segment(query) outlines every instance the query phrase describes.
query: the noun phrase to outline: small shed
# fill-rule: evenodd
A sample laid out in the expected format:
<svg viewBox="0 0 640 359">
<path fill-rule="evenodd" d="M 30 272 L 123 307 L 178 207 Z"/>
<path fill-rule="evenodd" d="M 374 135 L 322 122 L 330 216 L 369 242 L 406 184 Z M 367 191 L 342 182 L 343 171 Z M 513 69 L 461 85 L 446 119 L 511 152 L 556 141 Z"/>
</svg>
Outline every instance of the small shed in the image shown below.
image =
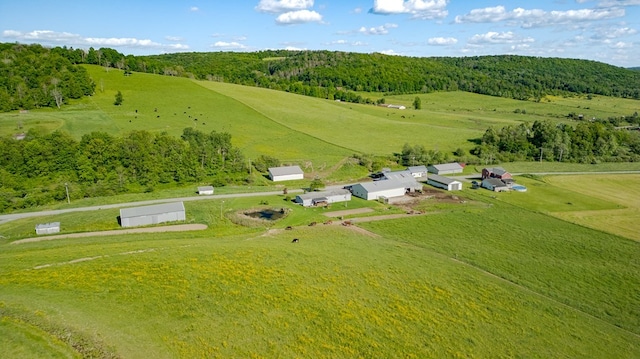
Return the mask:
<svg viewBox="0 0 640 359">
<path fill-rule="evenodd" d="M 183 221 L 186 219 L 186 214 L 183 202 L 172 202 L 155 205 L 120 209 L 120 218 L 122 227 L 132 227 L 156 224 L 168 222 Z"/>
<path fill-rule="evenodd" d="M 201 195 L 213 195 L 214 193 L 214 187 L 212 186 L 199 186 L 198 189 L 198 194 Z"/>
<path fill-rule="evenodd" d="M 268 170 L 270 179 L 275 182 L 280 181 L 296 180 L 300 179 L 304 179 L 304 172 L 299 166 L 295 165 L 296 166 L 271 167 Z"/>
<path fill-rule="evenodd" d="M 427 167 L 423 165 L 419 165 L 421 166 L 413 166 L 407 167 L 407 171 L 411 173 L 414 178 L 423 178 L 423 179 L 427 177 L 428 173 Z"/>
<path fill-rule="evenodd" d="M 300 204 L 305 207 L 307 207 L 325 204 L 350 201 L 351 199 L 351 192 L 346 189 L 337 189 L 333 190 L 314 192 L 310 192 L 303 194 L 297 195 L 294 202 Z"/>
<path fill-rule="evenodd" d="M 451 178 L 445 177 L 438 175 L 432 174 L 428 179 L 427 183 L 435 187 L 444 189 L 448 191 L 461 190 L 462 188 L 462 184 L 461 182 Z"/>
<path fill-rule="evenodd" d="M 60 231 L 60 222 L 53 222 L 49 223 L 39 224 L 35 226 L 35 230 L 37 235 L 50 234 L 55 233 L 59 233 Z"/>
<path fill-rule="evenodd" d="M 392 179 L 378 181 L 359 183 L 352 186 L 351 189 L 353 195 L 366 200 L 376 200 L 381 197 L 387 198 L 404 196 L 408 192 L 420 191 L 422 189 L 422 185 L 413 179 L 412 181 L 408 181 Z"/>
<path fill-rule="evenodd" d="M 449 174 L 462 173 L 464 169 L 462 165 L 458 163 L 448 163 L 444 164 L 439 164 L 428 166 L 428 172 L 438 175 Z"/>
<path fill-rule="evenodd" d="M 497 178 L 486 178 L 482 181 L 481 185 L 482 187 L 495 192 L 509 191 L 509 188 L 506 183 L 501 180 Z"/>
<path fill-rule="evenodd" d="M 491 168 L 484 168 L 482 171 L 482 179 L 489 178 L 508 179 L 512 179 L 512 175 L 502 167 L 495 167 Z"/>
</svg>

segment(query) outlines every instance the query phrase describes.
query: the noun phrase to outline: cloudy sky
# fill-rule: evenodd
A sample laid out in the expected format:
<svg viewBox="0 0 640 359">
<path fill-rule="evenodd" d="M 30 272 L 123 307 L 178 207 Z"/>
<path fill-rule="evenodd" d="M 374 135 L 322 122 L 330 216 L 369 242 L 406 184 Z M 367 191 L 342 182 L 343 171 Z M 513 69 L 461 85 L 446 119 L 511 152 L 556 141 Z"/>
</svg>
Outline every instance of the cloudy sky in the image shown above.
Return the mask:
<svg viewBox="0 0 640 359">
<path fill-rule="evenodd" d="M 124 0 L 97 1 L 93 0 L 23 0 L 19 1 L 0 1 L 0 42 L 38 43 L 49 46 L 66 46 L 76 48 L 111 47 L 125 54 L 143 55 L 187 51 L 255 51 L 267 49 L 319 49 L 425 57 L 434 56 L 464 56 L 506 54 L 589 59 L 625 67 L 640 66 L 640 0 L 540 0 L 534 1 L 496 0 L 156 0 L 152 1 Z"/>
</svg>

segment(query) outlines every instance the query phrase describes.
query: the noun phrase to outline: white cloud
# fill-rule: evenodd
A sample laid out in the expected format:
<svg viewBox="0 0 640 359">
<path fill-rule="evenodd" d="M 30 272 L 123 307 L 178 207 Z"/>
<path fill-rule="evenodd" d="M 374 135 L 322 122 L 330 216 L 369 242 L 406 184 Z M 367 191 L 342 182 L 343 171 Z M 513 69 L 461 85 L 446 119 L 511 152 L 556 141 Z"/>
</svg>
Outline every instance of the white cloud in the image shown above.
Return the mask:
<svg viewBox="0 0 640 359">
<path fill-rule="evenodd" d="M 424 19 L 432 19 L 443 18 L 447 16 L 448 12 L 446 9 L 449 0 L 374 0 L 373 8 L 369 11 L 372 13 L 385 15 L 400 14 L 411 14 L 413 18 Z"/>
<path fill-rule="evenodd" d="M 491 32 L 491 31 L 484 34 L 477 34 L 469 39 L 468 43 L 473 44 L 502 44 L 525 43 L 529 43 L 534 42 L 534 39 L 530 37 L 525 37 L 523 38 L 519 37 L 511 31 L 507 32 Z"/>
<path fill-rule="evenodd" d="M 383 25 L 375 27 L 368 28 L 364 27 L 362 27 L 357 31 L 360 33 L 368 35 L 383 35 L 388 34 L 389 30 L 390 29 L 399 27 L 398 26 L 398 25 L 390 23 L 388 23 Z"/>
<path fill-rule="evenodd" d="M 619 27 L 615 28 L 603 28 L 597 29 L 591 39 L 597 40 L 602 39 L 610 39 L 617 38 L 634 35 L 639 32 L 637 30 L 632 28 L 626 27 Z"/>
<path fill-rule="evenodd" d="M 358 7 L 354 9 L 353 10 L 352 12 L 356 14 L 358 14 L 362 13 L 363 9 L 360 7 Z"/>
<path fill-rule="evenodd" d="M 213 44 L 213 47 L 221 49 L 232 50 L 244 49 L 248 48 L 244 45 L 238 42 L 233 42 L 217 41 L 217 42 Z"/>
<path fill-rule="evenodd" d="M 353 41 L 353 42 L 340 39 L 342 40 L 336 40 L 326 44 L 328 45 L 332 45 L 351 46 L 365 46 L 368 44 L 360 41 Z"/>
<path fill-rule="evenodd" d="M 378 52 L 385 55 L 399 56 L 403 55 L 402 54 L 395 51 L 395 50 L 390 49 L 388 50 L 383 50 Z"/>
<path fill-rule="evenodd" d="M 292 51 L 305 51 L 308 49 L 304 48 L 300 48 L 293 46 L 287 46 L 286 45 L 285 50 Z"/>
<path fill-rule="evenodd" d="M 166 35 L 165 40 L 172 42 L 179 42 L 183 41 L 183 38 L 175 36 L 167 36 Z"/>
<path fill-rule="evenodd" d="M 199 8 L 195 6 L 191 6 L 193 7 L 190 7 L 190 11 L 193 12 L 198 12 L 199 10 Z"/>
<path fill-rule="evenodd" d="M 276 23 L 280 25 L 286 25 L 307 23 L 314 22 L 322 22 L 322 15 L 314 11 L 304 10 L 297 11 L 293 11 L 284 13 L 279 15 L 276 19 Z"/>
<path fill-rule="evenodd" d="M 275 13 L 283 13 L 292 11 L 301 10 L 307 9 L 313 6 L 314 2 L 313 0 L 260 0 L 259 4 L 255 8 L 258 12 Z"/>
<path fill-rule="evenodd" d="M 138 48 L 156 49 L 165 50 L 187 50 L 190 46 L 183 44 L 162 44 L 148 39 L 126 38 L 104 38 L 84 37 L 80 35 L 66 32 L 57 32 L 49 30 L 37 30 L 29 32 L 24 32 L 12 30 L 5 30 L 1 35 L 5 38 L 13 39 L 17 41 L 34 41 L 46 44 L 63 44 L 67 46 L 86 47 L 115 47 Z"/>
<path fill-rule="evenodd" d="M 640 0 L 600 0 L 598 4 L 599 7 L 612 7 L 631 6 L 636 6 L 640 5 Z"/>
<path fill-rule="evenodd" d="M 430 45 L 441 46 L 455 45 L 458 41 L 456 38 L 450 37 L 435 37 L 433 38 L 429 38 L 427 42 Z"/>
<path fill-rule="evenodd" d="M 529 10 L 521 8 L 516 8 L 508 12 L 504 6 L 497 6 L 480 9 L 474 9 L 465 15 L 455 17 L 455 23 L 489 23 L 505 21 L 512 21 L 519 24 L 524 28 L 572 24 L 578 22 L 592 21 L 610 19 L 624 16 L 626 11 L 622 8 L 592 9 L 585 9 L 561 11 L 547 11 L 539 9 L 533 9 Z"/>
</svg>

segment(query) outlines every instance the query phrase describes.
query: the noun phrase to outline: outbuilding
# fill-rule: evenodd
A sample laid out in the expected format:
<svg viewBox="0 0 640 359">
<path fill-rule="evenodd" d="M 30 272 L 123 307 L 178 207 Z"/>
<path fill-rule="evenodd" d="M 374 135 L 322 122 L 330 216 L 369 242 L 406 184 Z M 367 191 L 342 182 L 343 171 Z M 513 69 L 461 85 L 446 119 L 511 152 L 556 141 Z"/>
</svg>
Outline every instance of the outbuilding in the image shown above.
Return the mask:
<svg viewBox="0 0 640 359">
<path fill-rule="evenodd" d="M 183 202 L 172 202 L 162 204 L 139 207 L 127 208 L 120 209 L 120 219 L 122 227 L 130 227 L 150 225 L 168 222 L 183 221 L 186 219 L 186 214 Z"/>
<path fill-rule="evenodd" d="M 461 190 L 462 188 L 462 183 L 454 179 L 438 175 L 433 174 L 428 177 L 427 183 L 435 187 L 444 189 L 448 191 Z"/>
<path fill-rule="evenodd" d="M 394 180 L 385 180 L 370 182 L 359 183 L 352 186 L 351 189 L 353 195 L 366 200 L 376 200 L 382 197 L 390 198 L 403 196 L 408 192 L 420 191 L 423 188 L 421 184 L 414 180 L 410 181 Z"/>
<path fill-rule="evenodd" d="M 482 182 L 481 186 L 489 190 L 497 192 L 508 191 L 509 191 L 509 188 L 506 183 L 501 180 L 497 178 L 485 178 Z"/>
<path fill-rule="evenodd" d="M 407 171 L 409 171 L 414 178 L 423 179 L 427 178 L 428 172 L 427 167 L 423 165 L 418 165 L 420 166 L 411 166 L 407 167 Z"/>
<path fill-rule="evenodd" d="M 268 169 L 270 179 L 275 182 L 279 181 L 283 181 L 304 179 L 304 172 L 299 166 L 295 165 L 294 166 L 272 167 Z"/>
<path fill-rule="evenodd" d="M 39 224 L 35 226 L 35 230 L 37 235 L 50 234 L 55 233 L 59 233 L 60 231 L 60 222 L 53 222 L 49 223 Z"/>
<path fill-rule="evenodd" d="M 449 174 L 462 173 L 464 169 L 462 165 L 458 163 L 448 163 L 444 164 L 439 164 L 428 166 L 428 172 L 438 175 Z"/>
<path fill-rule="evenodd" d="M 351 192 L 346 189 L 336 189 L 334 190 L 323 191 L 315 192 L 310 192 L 302 194 L 296 196 L 294 202 L 300 204 L 305 207 L 308 207 L 320 205 L 324 205 L 339 202 L 345 202 L 351 200 Z"/>
<path fill-rule="evenodd" d="M 502 167 L 495 167 L 491 168 L 484 168 L 482 171 L 482 177 L 483 179 L 488 178 L 496 178 L 505 180 L 506 179 L 511 179 L 512 175 Z"/>
<path fill-rule="evenodd" d="M 214 193 L 214 187 L 212 186 L 202 186 L 198 187 L 198 194 L 201 195 L 213 195 Z"/>
</svg>

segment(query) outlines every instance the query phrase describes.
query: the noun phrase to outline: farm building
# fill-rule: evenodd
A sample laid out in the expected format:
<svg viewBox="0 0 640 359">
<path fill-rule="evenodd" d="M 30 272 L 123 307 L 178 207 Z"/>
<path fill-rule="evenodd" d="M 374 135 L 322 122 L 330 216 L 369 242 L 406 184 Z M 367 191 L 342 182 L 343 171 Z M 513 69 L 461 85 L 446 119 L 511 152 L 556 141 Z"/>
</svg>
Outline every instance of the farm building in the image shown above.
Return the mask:
<svg viewBox="0 0 640 359">
<path fill-rule="evenodd" d="M 414 178 L 426 178 L 428 173 L 427 167 L 423 165 L 419 165 L 421 166 L 413 166 L 407 167 L 407 171 L 411 173 Z"/>
<path fill-rule="evenodd" d="M 410 181 L 415 181 L 415 178 L 412 173 L 408 170 L 402 170 L 398 171 L 391 171 L 383 172 L 381 180 L 389 180 Z"/>
<path fill-rule="evenodd" d="M 381 197 L 395 197 L 404 196 L 407 192 L 422 191 L 422 185 L 413 179 L 412 181 L 404 180 L 390 179 L 386 180 L 360 183 L 351 186 L 351 191 L 354 196 L 367 200 L 376 200 Z"/>
<path fill-rule="evenodd" d="M 167 203 L 155 205 L 120 209 L 120 218 L 122 227 L 128 227 L 141 226 L 162 223 L 166 222 L 183 221 L 186 219 L 186 215 L 183 202 L 174 202 L 170 203 Z"/>
<path fill-rule="evenodd" d="M 482 179 L 489 178 L 508 179 L 512 179 L 512 175 L 502 167 L 495 167 L 491 168 L 484 168 L 482 171 Z"/>
<path fill-rule="evenodd" d="M 36 234 L 40 235 L 45 234 L 59 233 L 60 231 L 60 222 L 52 222 L 50 223 L 39 224 L 35 226 L 35 228 Z"/>
<path fill-rule="evenodd" d="M 497 178 L 487 178 L 482 181 L 481 185 L 482 187 L 495 192 L 509 191 L 509 188 L 506 183 L 501 180 Z"/>
<path fill-rule="evenodd" d="M 297 195 L 294 201 L 299 204 L 303 205 L 305 207 L 315 206 L 318 205 L 322 205 L 339 202 L 345 202 L 351 200 L 351 192 L 346 189 L 337 189 L 333 190 L 317 192 L 310 192 L 303 194 Z"/>
<path fill-rule="evenodd" d="M 296 165 L 294 166 L 272 167 L 268 169 L 269 173 L 269 177 L 273 182 L 280 181 L 286 181 L 291 180 L 304 179 L 304 173 L 300 167 Z"/>
<path fill-rule="evenodd" d="M 428 172 L 431 173 L 438 175 L 448 174 L 461 173 L 463 172 L 464 168 L 461 164 L 457 163 L 448 163 L 444 164 L 440 164 L 428 166 Z"/>
<path fill-rule="evenodd" d="M 433 174 L 428 178 L 427 183 L 435 187 L 446 189 L 447 191 L 462 190 L 462 183 L 454 179 Z"/>
<path fill-rule="evenodd" d="M 407 109 L 406 108 L 406 106 L 402 105 L 398 105 L 390 104 L 386 106 L 389 108 L 403 110 Z"/>
<path fill-rule="evenodd" d="M 198 187 L 198 194 L 201 195 L 213 195 L 214 193 L 214 187 L 212 186 L 202 186 Z"/>
</svg>

